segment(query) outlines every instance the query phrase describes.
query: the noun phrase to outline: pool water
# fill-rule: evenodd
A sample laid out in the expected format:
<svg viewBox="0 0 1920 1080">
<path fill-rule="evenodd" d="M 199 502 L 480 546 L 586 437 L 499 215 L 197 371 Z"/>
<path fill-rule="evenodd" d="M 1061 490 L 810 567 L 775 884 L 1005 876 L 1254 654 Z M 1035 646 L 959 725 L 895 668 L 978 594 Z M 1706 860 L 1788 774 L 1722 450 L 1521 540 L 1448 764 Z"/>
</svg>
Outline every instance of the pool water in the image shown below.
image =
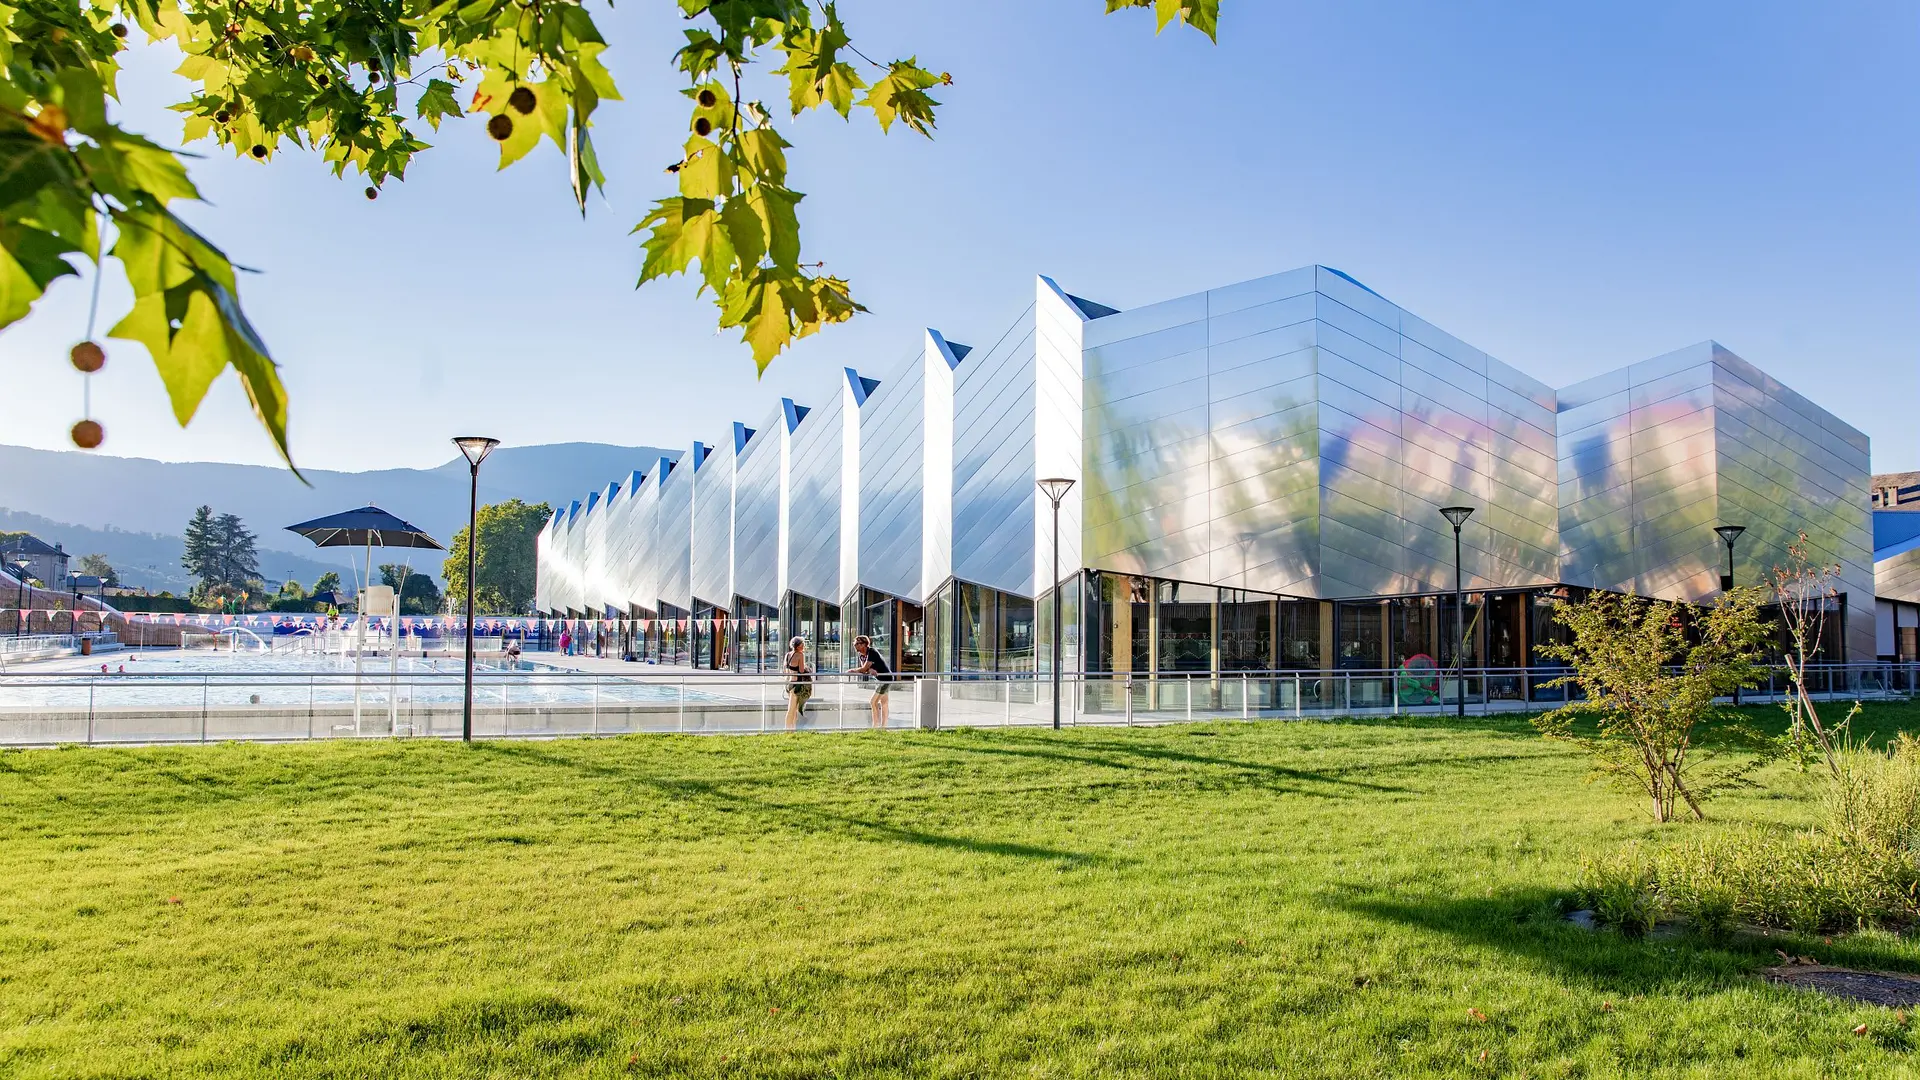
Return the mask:
<svg viewBox="0 0 1920 1080">
<path fill-rule="evenodd" d="M 53 673 L 16 673 L 0 676 L 0 711 L 223 708 L 239 706 L 300 707 L 354 703 L 384 708 L 390 703 L 448 704 L 464 699 L 464 665 L 461 658 L 401 657 L 396 669 L 389 657 L 367 657 L 356 680 L 353 656 L 312 652 L 208 652 L 108 654 L 106 675 L 96 668 Z M 570 671 L 524 661 L 511 668 L 497 658 L 475 662 L 475 702 L 477 706 L 570 704 L 733 703 L 755 700 L 756 688 L 741 686 L 732 694 L 704 679 L 699 689 L 672 678 L 645 679 Z"/>
</svg>

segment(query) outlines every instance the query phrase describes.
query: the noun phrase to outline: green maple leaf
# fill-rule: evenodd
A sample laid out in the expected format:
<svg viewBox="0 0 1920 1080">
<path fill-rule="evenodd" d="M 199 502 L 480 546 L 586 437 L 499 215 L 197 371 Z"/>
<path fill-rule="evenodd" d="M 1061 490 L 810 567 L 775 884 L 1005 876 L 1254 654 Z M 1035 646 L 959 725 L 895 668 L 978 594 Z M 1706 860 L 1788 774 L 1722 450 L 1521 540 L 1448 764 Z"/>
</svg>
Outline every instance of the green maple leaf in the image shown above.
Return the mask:
<svg viewBox="0 0 1920 1080">
<path fill-rule="evenodd" d="M 867 85 L 851 65 L 838 60 L 838 51 L 851 43 L 832 3 L 823 6 L 824 23 L 820 28 L 804 27 L 791 28 L 778 46 L 789 55 L 786 63 L 773 72 L 789 76 L 790 107 L 795 115 L 826 102 L 845 118 L 850 112 L 855 91 Z"/>
<path fill-rule="evenodd" d="M 1220 0 L 1106 0 L 1107 13 L 1128 9 L 1152 8 L 1156 18 L 1156 34 L 1176 20 L 1184 22 L 1217 42 L 1217 30 Z"/>
<path fill-rule="evenodd" d="M 456 117 L 463 116 L 464 112 L 455 98 L 454 93 L 457 88 L 453 83 L 440 79 L 432 79 L 416 103 L 416 116 L 428 122 L 436 131 L 442 119 L 449 116 Z"/>
<path fill-rule="evenodd" d="M 934 109 L 939 103 L 925 93 L 926 89 L 941 82 L 940 77 L 921 69 L 914 58 L 890 63 L 887 75 L 874 83 L 861 103 L 871 108 L 883 131 L 890 129 L 891 123 L 898 119 L 923 135 L 931 137 L 934 124 Z"/>
<path fill-rule="evenodd" d="M 653 211 L 632 231 L 651 230 L 643 245 L 647 253 L 638 284 L 685 271 L 697 260 L 701 265 L 704 287 L 722 293 L 733 272 L 736 258 L 729 232 L 713 201 L 700 199 L 671 198 L 660 200 Z"/>
<path fill-rule="evenodd" d="M 694 134 L 684 145 L 684 157 L 678 169 L 680 191 L 683 197 L 704 200 L 717 200 L 732 195 L 733 189 L 734 167 L 718 145 L 707 139 Z"/>
</svg>

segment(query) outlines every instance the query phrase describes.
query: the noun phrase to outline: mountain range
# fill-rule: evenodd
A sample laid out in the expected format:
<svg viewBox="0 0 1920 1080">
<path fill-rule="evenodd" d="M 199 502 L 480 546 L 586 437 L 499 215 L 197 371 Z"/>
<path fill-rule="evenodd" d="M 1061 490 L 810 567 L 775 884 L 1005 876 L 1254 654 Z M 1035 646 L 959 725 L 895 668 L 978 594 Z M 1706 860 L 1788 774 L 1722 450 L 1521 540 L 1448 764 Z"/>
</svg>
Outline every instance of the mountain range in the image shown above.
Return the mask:
<svg viewBox="0 0 1920 1080">
<path fill-rule="evenodd" d="M 336 570 L 351 584 L 346 549 L 319 549 L 283 528 L 287 525 L 371 503 L 412 522 L 446 545 L 467 520 L 469 475 L 465 459 L 456 458 L 436 468 L 351 472 L 305 469 L 306 485 L 285 468 L 217 463 L 181 463 L 0 445 L 0 529 L 29 531 L 77 556 L 94 551 L 104 553 L 128 585 L 181 592 L 190 582 L 179 564 L 182 531 L 198 505 L 210 505 L 218 513 L 236 513 L 259 537 L 261 576 L 276 581 L 291 575 L 309 584 L 321 571 Z M 480 471 L 479 496 L 482 505 L 514 498 L 559 506 L 672 452 L 586 442 L 496 448 Z M 415 551 L 414 570 L 438 574 L 442 555 Z M 375 551 L 374 562 L 402 561 Z"/>
</svg>

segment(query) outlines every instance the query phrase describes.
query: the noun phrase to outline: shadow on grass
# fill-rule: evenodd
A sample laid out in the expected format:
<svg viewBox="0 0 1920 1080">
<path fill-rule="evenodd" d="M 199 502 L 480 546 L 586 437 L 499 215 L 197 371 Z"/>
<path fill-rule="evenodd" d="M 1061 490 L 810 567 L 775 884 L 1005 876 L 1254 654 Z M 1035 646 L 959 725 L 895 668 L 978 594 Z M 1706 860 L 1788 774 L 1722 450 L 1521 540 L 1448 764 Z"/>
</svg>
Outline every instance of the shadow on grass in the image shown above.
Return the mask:
<svg viewBox="0 0 1920 1080">
<path fill-rule="evenodd" d="M 1308 784 L 1378 793 L 1405 793 L 1406 788 L 1346 778 L 1335 772 L 1304 770 L 1260 762 L 1190 753 L 1144 742 L 1128 741 L 1105 735 L 1082 735 L 1069 744 L 1050 736 L 1000 731 L 995 741 L 1017 745 L 982 745 L 954 740 L 938 742 L 939 749 L 979 755 L 1022 757 L 1132 772 L 1159 762 L 1193 765 L 1220 771 L 1222 778 L 1280 791 L 1323 798 L 1343 797 L 1351 792 L 1313 789 Z"/>
<path fill-rule="evenodd" d="M 549 752 L 536 744 L 487 741 L 472 744 L 477 751 L 524 763 L 564 769 L 599 778 L 641 784 L 668 796 L 700 803 L 718 812 L 745 811 L 760 814 L 782 824 L 804 830 L 820 826 L 839 827 L 866 838 L 969 853 L 1049 861 L 1073 865 L 1111 864 L 1116 861 L 1107 856 L 1007 841 L 942 834 L 834 812 L 818 806 L 780 802 L 731 792 L 707 781 L 661 778 L 633 770 L 617 768 Z"/>
<path fill-rule="evenodd" d="M 1710 992 L 1741 985 L 1761 969 L 1780 963 L 1776 947 L 1794 956 L 1809 955 L 1823 964 L 1893 972 L 1920 970 L 1920 961 L 1872 938 L 1842 936 L 1831 940 L 1790 935 L 1731 934 L 1717 941 L 1687 931 L 1635 939 L 1611 930 L 1583 930 L 1561 917 L 1561 895 L 1537 888 L 1494 897 L 1387 897 L 1360 891 L 1334 902 L 1346 911 L 1371 919 L 1431 932 L 1468 946 L 1497 950 L 1542 970 L 1552 971 L 1568 983 L 1607 993 Z"/>
</svg>

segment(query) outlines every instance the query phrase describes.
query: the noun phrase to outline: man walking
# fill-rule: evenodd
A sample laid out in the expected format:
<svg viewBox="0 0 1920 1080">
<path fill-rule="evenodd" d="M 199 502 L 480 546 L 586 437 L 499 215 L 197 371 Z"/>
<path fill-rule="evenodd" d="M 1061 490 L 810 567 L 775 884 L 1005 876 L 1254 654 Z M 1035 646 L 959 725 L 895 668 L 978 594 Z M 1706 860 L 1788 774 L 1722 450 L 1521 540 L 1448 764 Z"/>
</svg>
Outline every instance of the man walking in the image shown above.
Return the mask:
<svg viewBox="0 0 1920 1080">
<path fill-rule="evenodd" d="M 874 689 L 870 703 L 872 727 L 882 729 L 887 728 L 889 717 L 888 694 L 893 684 L 893 675 L 887 661 L 872 645 L 870 638 L 865 635 L 858 635 L 853 642 L 861 663 L 853 669 L 854 673 L 872 678 Z"/>
</svg>

